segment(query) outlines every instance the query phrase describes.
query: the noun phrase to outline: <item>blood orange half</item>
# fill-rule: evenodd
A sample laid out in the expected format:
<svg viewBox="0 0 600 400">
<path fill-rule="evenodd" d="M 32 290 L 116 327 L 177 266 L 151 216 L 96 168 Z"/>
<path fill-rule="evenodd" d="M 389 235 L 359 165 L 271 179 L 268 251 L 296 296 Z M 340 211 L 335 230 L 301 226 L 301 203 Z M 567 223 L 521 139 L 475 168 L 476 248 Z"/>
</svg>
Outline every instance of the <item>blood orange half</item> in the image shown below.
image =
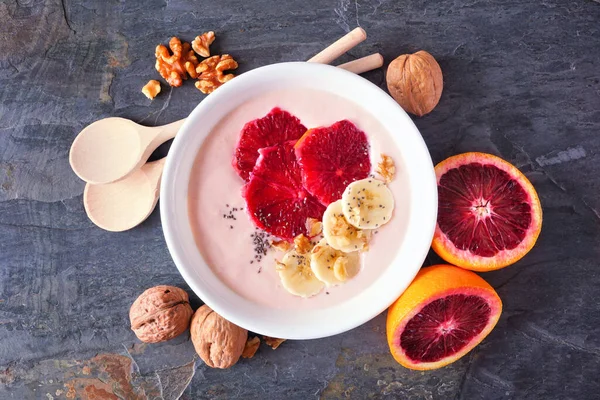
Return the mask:
<svg viewBox="0 0 600 400">
<path fill-rule="evenodd" d="M 290 241 L 299 234 L 310 235 L 307 231 L 307 218 L 314 218 L 320 220 L 326 208 L 303 187 L 299 168 L 295 156 L 294 147 L 295 141 L 288 142 L 259 150 L 259 157 L 248 182 L 242 189 L 242 194 L 246 201 L 248 214 L 256 226 L 277 237 Z"/>
<path fill-rule="evenodd" d="M 387 340 L 393 357 L 402 365 L 410 369 L 425 370 L 440 368 L 457 360 L 466 354 L 484 339 L 491 331 L 499 319 L 502 309 L 502 303 L 494 289 L 480 277 L 473 272 L 449 265 L 438 265 L 430 267 L 422 268 L 408 288 L 389 308 L 386 322 Z"/>
<path fill-rule="evenodd" d="M 277 107 L 275 107 L 264 117 L 246 123 L 241 132 L 234 154 L 232 165 L 240 177 L 248 182 L 251 173 L 259 156 L 258 151 L 260 149 L 283 143 L 290 140 L 298 140 L 307 130 L 305 126 L 301 124 L 300 120 L 288 112 Z"/>
<path fill-rule="evenodd" d="M 344 190 L 350 183 L 367 177 L 371 168 L 369 153 L 369 144 L 366 134 L 348 120 L 341 120 L 328 127 L 320 127 L 307 131 L 296 144 L 296 154 L 302 173 L 303 182 L 306 189 L 326 205 L 340 199 Z"/>
<path fill-rule="evenodd" d="M 446 261 L 464 268 L 479 271 L 489 271 L 505 267 L 517 261 L 530 251 L 539 236 L 542 223 L 542 211 L 540 201 L 534 188 L 527 178 L 514 166 L 494 155 L 473 152 L 461 154 L 444 160 L 435 167 L 438 185 L 438 218 L 432 246 L 435 252 Z"/>
</svg>

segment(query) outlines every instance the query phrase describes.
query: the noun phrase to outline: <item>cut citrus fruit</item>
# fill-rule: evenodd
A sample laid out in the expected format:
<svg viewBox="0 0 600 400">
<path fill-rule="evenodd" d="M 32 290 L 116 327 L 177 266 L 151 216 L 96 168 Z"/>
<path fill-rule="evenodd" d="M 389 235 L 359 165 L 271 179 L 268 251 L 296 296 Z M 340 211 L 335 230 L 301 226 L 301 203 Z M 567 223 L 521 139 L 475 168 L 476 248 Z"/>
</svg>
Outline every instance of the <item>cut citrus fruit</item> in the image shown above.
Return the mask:
<svg viewBox="0 0 600 400">
<path fill-rule="evenodd" d="M 288 112 L 276 107 L 271 110 L 266 116 L 246 123 L 242 130 L 237 144 L 235 150 L 232 164 L 239 176 L 247 182 L 259 156 L 258 150 L 262 148 L 268 147 L 291 140 L 298 140 L 307 130 L 305 126 L 301 124 L 300 120 Z"/>
<path fill-rule="evenodd" d="M 351 122 L 347 120 L 341 120 L 328 127 L 320 127 L 307 131 L 296 144 L 296 154 L 302 173 L 303 182 L 306 189 L 326 205 L 340 199 L 345 188 L 354 181 L 365 178 L 369 175 L 371 167 L 369 155 L 369 144 L 366 134 L 360 130 Z"/>
<path fill-rule="evenodd" d="M 288 142 L 259 150 L 259 157 L 248 182 L 242 189 L 242 194 L 246 201 L 248 214 L 256 226 L 273 235 L 286 240 L 291 240 L 299 234 L 309 235 L 307 228 L 307 218 L 321 219 L 325 208 L 318 200 L 305 190 L 302 184 L 299 168 L 295 156 L 294 147 L 295 141 Z"/>
<path fill-rule="evenodd" d="M 505 267 L 517 261 L 530 251 L 539 236 L 542 223 L 542 211 L 540 201 L 532 184 L 516 167 L 494 155 L 472 152 L 451 157 L 438 164 L 435 168 L 438 186 L 438 212 L 437 223 L 432 246 L 435 252 L 446 261 L 461 267 L 478 271 L 489 271 Z"/>
<path fill-rule="evenodd" d="M 409 369 L 426 370 L 440 368 L 457 360 L 466 354 L 484 339 L 491 331 L 499 319 L 502 309 L 502 303 L 494 289 L 478 275 L 473 272 L 449 265 L 437 265 L 421 269 L 413 281 L 406 290 L 388 309 L 386 328 L 389 347 L 394 359 Z"/>
</svg>

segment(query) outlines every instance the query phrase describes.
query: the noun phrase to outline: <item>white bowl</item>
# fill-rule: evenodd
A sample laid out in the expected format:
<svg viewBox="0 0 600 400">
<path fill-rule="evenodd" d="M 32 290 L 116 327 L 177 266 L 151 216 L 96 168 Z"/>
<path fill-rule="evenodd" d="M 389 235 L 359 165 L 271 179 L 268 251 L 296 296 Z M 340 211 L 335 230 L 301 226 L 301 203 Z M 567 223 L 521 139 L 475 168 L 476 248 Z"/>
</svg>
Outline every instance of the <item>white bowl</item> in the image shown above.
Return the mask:
<svg viewBox="0 0 600 400">
<path fill-rule="evenodd" d="M 269 336 L 290 339 L 308 339 L 324 337 L 341 333 L 361 325 L 379 314 L 401 295 L 419 270 L 429 250 L 435 227 L 437 211 L 437 186 L 432 161 L 422 137 L 410 118 L 392 98 L 375 85 L 355 74 L 328 65 L 294 62 L 270 65 L 247 72 L 224 85 L 205 99 L 194 109 L 181 128 L 170 149 L 162 178 L 160 209 L 165 239 L 176 266 L 193 291 L 211 308 L 228 320 L 251 331 Z M 218 278 L 204 260 L 195 243 L 188 215 L 188 184 L 193 163 L 202 143 L 215 125 L 232 110 L 258 94 L 288 87 L 297 87 L 327 91 L 362 105 L 365 110 L 379 120 L 388 132 L 403 132 L 392 136 L 401 152 L 410 187 L 406 189 L 409 194 L 410 210 L 403 241 L 391 266 L 385 270 L 372 285 L 346 302 L 329 308 L 304 312 L 272 309 L 252 302 L 234 292 Z"/>
</svg>

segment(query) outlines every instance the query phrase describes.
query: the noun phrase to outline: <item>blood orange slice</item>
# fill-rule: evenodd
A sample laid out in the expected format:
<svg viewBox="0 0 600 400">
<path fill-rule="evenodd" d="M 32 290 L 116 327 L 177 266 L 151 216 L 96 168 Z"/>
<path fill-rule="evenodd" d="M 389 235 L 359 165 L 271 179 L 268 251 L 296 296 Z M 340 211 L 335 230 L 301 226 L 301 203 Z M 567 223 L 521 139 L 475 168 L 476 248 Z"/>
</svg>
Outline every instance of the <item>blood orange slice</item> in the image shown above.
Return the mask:
<svg viewBox="0 0 600 400">
<path fill-rule="evenodd" d="M 249 181 L 249 176 L 253 169 L 259 156 L 258 150 L 262 148 L 268 147 L 291 140 L 298 140 L 307 130 L 305 126 L 301 124 L 300 120 L 288 112 L 276 107 L 271 110 L 266 116 L 246 123 L 241 132 L 234 154 L 232 163 L 234 168 L 240 177 L 246 181 Z"/>
<path fill-rule="evenodd" d="M 366 134 L 348 120 L 341 120 L 330 126 L 312 129 L 305 133 L 296 145 L 296 154 L 302 173 L 303 182 L 306 189 L 316 197 L 325 205 L 329 204 L 340 199 L 345 188 L 354 181 L 366 178 L 370 172 L 371 166 L 369 155 L 369 144 Z"/>
<path fill-rule="evenodd" d="M 542 223 L 542 211 L 540 201 L 534 188 L 527 178 L 513 165 L 493 155 L 482 153 L 464 153 L 444 160 L 435 167 L 438 185 L 438 193 L 439 199 L 437 224 L 432 245 L 435 252 L 448 262 L 461 267 L 478 271 L 487 271 L 502 268 L 516 262 L 531 250 L 539 235 Z"/>
<path fill-rule="evenodd" d="M 425 370 L 440 368 L 457 360 L 466 354 L 484 339 L 491 331 L 499 319 L 502 309 L 502 302 L 492 287 L 474 272 L 448 265 L 437 265 L 421 269 L 406 291 L 391 305 L 388 311 L 386 327 L 388 344 L 393 357 L 402 365 L 410 369 Z"/>
<path fill-rule="evenodd" d="M 288 142 L 259 150 L 259 157 L 248 182 L 242 189 L 242 194 L 246 201 L 248 214 L 256 226 L 281 239 L 290 240 L 301 233 L 308 236 L 307 227 L 307 218 L 313 218 L 321 220 L 325 207 L 303 187 L 299 168 L 295 156 L 294 147 L 295 141 Z"/>
</svg>

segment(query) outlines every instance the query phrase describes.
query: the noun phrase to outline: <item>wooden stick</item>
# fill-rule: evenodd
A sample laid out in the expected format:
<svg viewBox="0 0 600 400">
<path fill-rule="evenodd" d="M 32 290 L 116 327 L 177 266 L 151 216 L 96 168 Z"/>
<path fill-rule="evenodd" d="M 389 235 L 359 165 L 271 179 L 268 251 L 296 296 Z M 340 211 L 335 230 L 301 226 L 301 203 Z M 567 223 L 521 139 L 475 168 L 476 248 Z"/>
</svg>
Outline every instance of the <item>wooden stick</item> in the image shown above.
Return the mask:
<svg viewBox="0 0 600 400">
<path fill-rule="evenodd" d="M 383 66 L 384 60 L 382 54 L 376 53 L 368 56 L 357 59 L 337 66 L 338 67 L 357 74 L 361 74 Z"/>
<path fill-rule="evenodd" d="M 310 62 L 329 64 L 343 54 L 365 40 L 367 36 L 365 31 L 362 27 L 358 27 L 353 30 L 308 60 Z"/>
</svg>

